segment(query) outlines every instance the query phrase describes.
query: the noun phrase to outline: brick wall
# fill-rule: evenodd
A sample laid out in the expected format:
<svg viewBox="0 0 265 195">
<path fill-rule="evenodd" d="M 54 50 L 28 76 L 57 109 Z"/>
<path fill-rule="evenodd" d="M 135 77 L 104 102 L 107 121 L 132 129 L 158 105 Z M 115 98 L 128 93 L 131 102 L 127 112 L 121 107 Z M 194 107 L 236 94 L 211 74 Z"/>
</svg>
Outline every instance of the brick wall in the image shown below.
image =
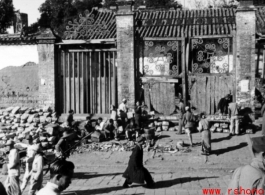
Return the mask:
<svg viewBox="0 0 265 195">
<path fill-rule="evenodd" d="M 252 8 L 248 8 L 239 8 L 236 13 L 237 35 L 236 34 L 237 39 L 236 43 L 237 51 L 236 76 L 236 100 L 242 108 L 246 108 L 244 109 L 254 111 L 254 102 L 255 80 L 255 43 L 256 23 L 256 19 L 255 10 Z"/>
<path fill-rule="evenodd" d="M 118 100 L 120 104 L 124 97 L 128 100 L 128 106 L 132 108 L 135 104 L 135 77 L 134 54 L 134 16 L 131 10 L 130 11 L 130 6 L 126 6 L 120 7 L 118 13 L 116 17 L 117 31 L 117 47 L 118 79 Z"/>
<path fill-rule="evenodd" d="M 54 50 L 54 44 L 39 44 L 38 46 L 39 60 L 39 105 L 40 107 L 45 106 L 51 106 L 52 109 L 55 109 L 55 71 Z"/>
</svg>

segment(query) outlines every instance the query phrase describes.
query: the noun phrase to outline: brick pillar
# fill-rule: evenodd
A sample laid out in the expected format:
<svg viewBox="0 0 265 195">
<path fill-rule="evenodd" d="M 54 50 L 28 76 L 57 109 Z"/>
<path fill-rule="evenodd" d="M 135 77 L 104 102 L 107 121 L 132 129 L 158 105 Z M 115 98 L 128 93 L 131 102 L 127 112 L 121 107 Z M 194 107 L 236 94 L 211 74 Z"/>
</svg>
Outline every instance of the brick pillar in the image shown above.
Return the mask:
<svg viewBox="0 0 265 195">
<path fill-rule="evenodd" d="M 55 38 L 51 32 L 52 31 L 46 30 L 51 34 L 47 34 L 50 36 L 45 35 L 45 37 L 41 35 L 37 37 L 38 41 L 38 46 L 37 44 L 39 59 L 39 102 L 40 100 L 39 106 L 41 107 L 46 106 L 50 106 L 54 111 L 55 109 L 55 62 L 54 57 L 55 51 L 54 53 L 55 44 L 54 46 L 55 40 Z"/>
<path fill-rule="evenodd" d="M 117 35 L 117 61 L 118 65 L 117 69 L 118 73 L 118 101 L 119 105 L 124 97 L 128 100 L 128 107 L 132 108 L 135 104 L 135 76 L 134 53 L 134 15 L 132 11 L 132 1 L 117 1 L 118 9 L 116 17 Z"/>
<path fill-rule="evenodd" d="M 255 85 L 255 43 L 256 23 L 256 19 L 255 10 L 253 6 L 243 7 L 240 6 L 236 12 L 236 27 L 237 31 L 236 36 L 236 47 L 237 51 L 236 70 L 236 100 L 239 105 L 248 113 L 252 113 L 252 118 L 254 115 L 254 107 Z"/>
</svg>

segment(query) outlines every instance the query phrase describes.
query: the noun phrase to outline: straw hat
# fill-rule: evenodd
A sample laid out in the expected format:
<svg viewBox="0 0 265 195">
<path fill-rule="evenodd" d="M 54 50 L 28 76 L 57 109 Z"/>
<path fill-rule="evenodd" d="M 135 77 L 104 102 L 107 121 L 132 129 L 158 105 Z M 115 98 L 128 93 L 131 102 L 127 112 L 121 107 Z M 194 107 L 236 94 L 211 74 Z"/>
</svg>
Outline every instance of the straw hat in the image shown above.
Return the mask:
<svg viewBox="0 0 265 195">
<path fill-rule="evenodd" d="M 188 111 L 189 109 L 188 105 L 187 107 L 186 105 L 185 110 Z"/>
<path fill-rule="evenodd" d="M 123 102 L 124 102 L 128 101 L 124 98 L 122 101 Z"/>
<path fill-rule="evenodd" d="M 250 145 L 249 143 L 250 148 L 252 144 L 252 148 L 258 153 L 261 152 L 265 152 L 265 137 L 263 136 L 259 136 L 261 137 L 255 137 L 249 138 L 250 140 Z"/>
<path fill-rule="evenodd" d="M 143 143 L 144 142 L 144 138 L 141 136 L 137 138 L 136 141 L 138 143 Z"/>
</svg>

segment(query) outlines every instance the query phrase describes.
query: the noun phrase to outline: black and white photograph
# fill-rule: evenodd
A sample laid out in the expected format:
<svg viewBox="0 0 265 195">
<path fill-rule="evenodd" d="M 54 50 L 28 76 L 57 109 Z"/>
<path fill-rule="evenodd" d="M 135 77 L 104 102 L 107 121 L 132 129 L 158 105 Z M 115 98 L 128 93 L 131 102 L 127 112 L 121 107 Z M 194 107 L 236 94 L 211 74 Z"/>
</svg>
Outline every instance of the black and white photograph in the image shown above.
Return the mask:
<svg viewBox="0 0 265 195">
<path fill-rule="evenodd" d="M 265 0 L 0 0 L 0 195 L 258 195 L 265 195 Z"/>
</svg>

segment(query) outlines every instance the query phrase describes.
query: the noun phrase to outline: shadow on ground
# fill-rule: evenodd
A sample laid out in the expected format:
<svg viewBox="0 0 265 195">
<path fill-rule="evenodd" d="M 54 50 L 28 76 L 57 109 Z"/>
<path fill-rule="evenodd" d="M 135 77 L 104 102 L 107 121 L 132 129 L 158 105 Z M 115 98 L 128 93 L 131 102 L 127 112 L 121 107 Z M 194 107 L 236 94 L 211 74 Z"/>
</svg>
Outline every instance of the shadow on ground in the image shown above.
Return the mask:
<svg viewBox="0 0 265 195">
<path fill-rule="evenodd" d="M 72 178 L 77 179 L 89 179 L 98 177 L 107 176 L 113 176 L 113 177 L 117 175 L 121 174 L 123 173 L 117 173 L 103 174 L 99 174 L 96 172 L 88 172 L 90 173 L 86 172 L 76 172 L 75 174 L 74 172 L 74 177 Z"/>
<path fill-rule="evenodd" d="M 159 181 L 155 183 L 155 185 L 152 189 L 168 188 L 177 184 L 183 183 L 182 184 L 189 182 L 201 180 L 215 178 L 219 178 L 217 177 L 185 177 L 183 178 L 178 178 L 170 180 Z M 109 193 L 115 191 L 126 189 L 121 186 L 116 186 L 114 187 L 105 188 L 97 189 L 92 189 L 75 191 L 76 194 L 78 195 L 97 194 Z M 129 188 L 139 187 L 139 185 L 134 185 Z M 70 194 L 73 193 L 75 193 L 70 191 L 71 192 L 66 192 Z M 133 194 L 136 195 L 140 195 L 143 193 L 138 193 L 140 194 Z M 145 185 L 142 186 L 145 187 Z M 116 193 L 119 194 L 119 192 Z"/>
<path fill-rule="evenodd" d="M 117 186 L 113 187 L 105 188 L 98 189 L 82 190 L 71 192 L 72 191 L 66 193 L 72 194 L 71 193 L 75 194 L 73 193 L 76 193 L 78 195 L 89 195 L 100 194 L 109 193 L 115 191 L 117 191 L 125 189 L 126 188 L 124 188 L 121 186 Z M 133 194 L 136 195 L 143 195 L 143 193 L 136 193 L 138 194 Z M 133 187 L 134 186 L 130 187 L 133 188 Z M 117 194 L 119 194 L 118 192 Z"/>
<path fill-rule="evenodd" d="M 183 183 L 182 184 L 189 182 L 203 180 L 203 179 L 218 178 L 216 177 L 193 177 L 195 178 L 191 177 L 185 177 L 181 178 L 178 178 L 170 180 L 159 181 L 155 183 L 155 189 L 163 188 L 167 188 L 177 184 Z"/>
<path fill-rule="evenodd" d="M 228 135 L 229 136 L 223 137 L 222 137 L 211 140 L 212 143 L 221 142 L 221 141 L 230 140 L 232 137 Z"/>
<path fill-rule="evenodd" d="M 240 149 L 247 146 L 247 143 L 243 142 L 238 145 L 229 147 L 216 150 L 212 150 L 212 152 L 210 153 L 218 155 L 226 153 L 232 151 Z"/>
</svg>

